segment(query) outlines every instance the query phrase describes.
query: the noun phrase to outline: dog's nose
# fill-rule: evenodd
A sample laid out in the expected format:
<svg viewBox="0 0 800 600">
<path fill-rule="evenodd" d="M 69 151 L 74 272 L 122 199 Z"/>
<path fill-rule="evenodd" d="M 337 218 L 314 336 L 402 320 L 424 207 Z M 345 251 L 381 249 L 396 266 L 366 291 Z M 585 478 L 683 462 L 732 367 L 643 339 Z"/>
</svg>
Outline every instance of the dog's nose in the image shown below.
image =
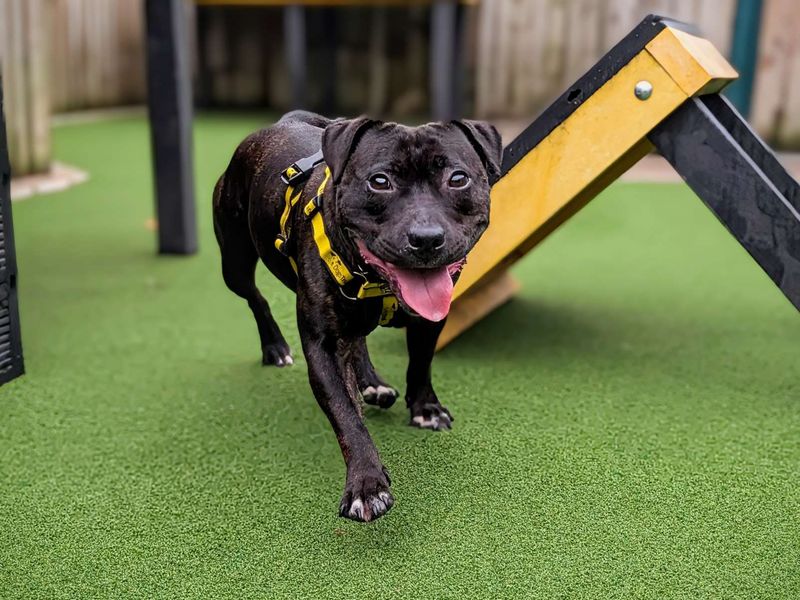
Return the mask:
<svg viewBox="0 0 800 600">
<path fill-rule="evenodd" d="M 408 239 L 411 249 L 427 251 L 440 249 L 444 245 L 445 237 L 445 233 L 443 228 L 438 225 L 425 225 L 423 226 L 416 226 L 411 228 L 408 234 Z"/>
</svg>

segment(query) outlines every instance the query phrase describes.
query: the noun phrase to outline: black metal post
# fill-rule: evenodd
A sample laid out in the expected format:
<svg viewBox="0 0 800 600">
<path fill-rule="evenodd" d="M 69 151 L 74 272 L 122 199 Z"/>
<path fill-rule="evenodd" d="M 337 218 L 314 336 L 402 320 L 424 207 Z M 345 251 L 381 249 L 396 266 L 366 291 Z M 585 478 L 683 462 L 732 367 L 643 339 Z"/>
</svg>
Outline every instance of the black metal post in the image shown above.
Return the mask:
<svg viewBox="0 0 800 600">
<path fill-rule="evenodd" d="M 23 374 L 24 366 L 22 354 L 20 326 L 17 295 L 17 271 L 10 196 L 10 167 L 3 104 L 2 79 L 0 76 L 0 385 Z"/>
<path fill-rule="evenodd" d="M 191 254 L 197 251 L 197 230 L 195 210 L 192 146 L 192 98 L 185 13 L 183 0 L 146 0 L 148 102 L 156 197 L 159 252 L 163 254 Z"/>
<path fill-rule="evenodd" d="M 457 0 L 436 0 L 433 4 L 431 10 L 431 20 L 429 56 L 429 83 L 432 117 L 436 120 L 449 120 L 458 117 L 456 106 L 458 93 L 456 87 L 459 80 L 457 73 L 459 66 L 459 53 L 457 49 L 459 16 L 458 12 L 460 8 Z"/>
<path fill-rule="evenodd" d="M 322 36 L 323 55 L 321 63 L 322 71 L 320 78 L 322 86 L 322 96 L 321 107 L 324 114 L 333 116 L 337 114 L 337 102 L 336 98 L 337 82 L 337 61 L 338 29 L 339 9 L 332 7 L 325 7 L 321 9 L 323 19 L 325 24 Z"/>
<path fill-rule="evenodd" d="M 772 152 L 757 136 L 726 99 L 716 95 L 691 98 L 650 133 L 649 139 L 736 239 L 751 255 L 794 305 L 800 310 L 800 186 L 782 167 Z"/>
<path fill-rule="evenodd" d="M 284 8 L 284 36 L 285 52 L 290 82 L 292 109 L 306 108 L 306 65 L 307 61 L 306 50 L 306 33 L 305 10 L 302 5 L 290 5 Z"/>
</svg>

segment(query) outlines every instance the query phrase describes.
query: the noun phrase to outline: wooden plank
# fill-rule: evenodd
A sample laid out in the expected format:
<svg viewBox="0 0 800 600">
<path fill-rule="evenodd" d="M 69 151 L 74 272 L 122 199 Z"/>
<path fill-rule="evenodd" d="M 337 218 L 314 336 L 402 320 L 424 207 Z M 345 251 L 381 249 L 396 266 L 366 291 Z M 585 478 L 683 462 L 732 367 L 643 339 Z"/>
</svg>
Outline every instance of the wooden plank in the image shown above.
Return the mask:
<svg viewBox="0 0 800 600">
<path fill-rule="evenodd" d="M 704 37 L 710 41 L 724 56 L 729 56 L 732 38 L 732 28 L 736 4 L 736 0 L 718 0 L 711 2 L 704 0 L 695 0 L 696 8 L 693 21 L 700 27 Z"/>
<path fill-rule="evenodd" d="M 541 84 L 540 69 L 541 62 L 537 50 L 537 43 L 541 39 L 539 35 L 523 35 L 524 30 L 533 32 L 537 24 L 536 17 L 537 6 L 543 3 L 524 3 L 518 5 L 513 12 L 514 19 L 510 18 L 510 11 L 506 10 L 502 13 L 503 23 L 500 29 L 494 33 L 498 43 L 504 45 L 504 53 L 508 53 L 508 65 L 494 63 L 492 68 L 509 71 L 508 82 L 503 81 L 501 95 L 496 98 L 493 113 L 502 114 L 502 107 L 506 103 L 514 113 L 523 113 L 531 102 Z M 503 98 L 508 92 L 508 99 Z"/>
<path fill-rule="evenodd" d="M 67 3 L 63 0 L 56 0 L 52 2 L 51 39 L 49 56 L 50 60 L 51 94 L 51 109 L 56 112 L 63 109 L 67 103 L 68 76 L 67 15 L 69 8 Z"/>
<path fill-rule="evenodd" d="M 800 62 L 800 43 L 797 32 L 800 27 L 800 14 L 793 0 L 773 0 L 764 4 L 764 9 L 758 67 L 757 67 L 751 118 L 754 127 L 768 139 L 786 144 L 793 143 L 795 148 L 800 148 L 800 107 L 796 106 L 800 92 L 800 81 L 797 77 L 797 69 Z M 795 110 L 787 109 L 794 102 Z"/>
<path fill-rule="evenodd" d="M 496 13 L 493 9 L 494 3 L 483 3 L 479 9 L 475 74 L 475 112 L 480 119 L 489 117 L 490 97 L 492 89 L 490 80 L 492 75 L 491 67 L 493 54 L 491 47 L 494 29 L 493 24 Z"/>
<path fill-rule="evenodd" d="M 86 37 L 86 91 L 88 96 L 87 100 L 94 106 L 103 106 L 103 86 L 101 65 L 103 48 L 102 47 L 102 29 L 99 15 L 102 10 L 99 6 L 104 0 L 84 0 L 87 10 L 83 12 Z"/>
<path fill-rule="evenodd" d="M 25 35 L 26 41 L 27 70 L 26 74 L 28 102 L 28 120 L 27 133 L 30 143 L 29 171 L 35 173 L 47 171 L 50 167 L 51 155 L 50 98 L 49 56 L 48 47 L 50 23 L 44 0 L 27 0 L 25 7 L 26 11 Z"/>
<path fill-rule="evenodd" d="M 118 103 L 123 104 L 130 104 L 142 102 L 145 97 L 146 86 L 145 79 L 144 24 L 144 13 L 142 9 L 141 0 L 120 0 L 116 27 L 117 51 L 120 55 L 119 67 L 122 73 L 119 90 Z"/>
<path fill-rule="evenodd" d="M 86 106 L 88 95 L 86 89 L 86 76 L 87 70 L 85 62 L 86 51 L 85 46 L 84 5 L 82 1 L 68 3 L 69 11 L 69 17 L 67 21 L 69 50 L 68 48 L 69 58 L 68 65 L 70 76 L 68 80 L 69 87 L 67 108 L 72 109 Z"/>
<path fill-rule="evenodd" d="M 28 89 L 24 67 L 26 63 L 24 34 L 25 28 L 24 0 L 6 0 L 7 18 L 6 58 L 4 69 L 7 78 L 6 89 L 7 135 L 12 173 L 25 174 L 32 172 L 30 141 L 28 133 L 28 114 L 29 98 L 27 94 Z"/>
<path fill-rule="evenodd" d="M 448 316 L 445 326 L 438 339 L 436 349 L 440 350 L 455 339 L 456 337 L 508 301 L 518 292 L 520 285 L 508 272 L 502 272 L 494 279 L 483 282 L 469 291 L 454 305 Z"/>
<path fill-rule="evenodd" d="M 788 50 L 791 67 L 787 85 L 788 89 L 785 98 L 782 122 L 777 139 L 777 143 L 787 148 L 800 149 L 800 44 L 797 33 L 800 29 L 800 12 L 795 8 L 793 29 L 795 34 L 792 45 Z"/>
<path fill-rule="evenodd" d="M 0 6 L 0 17 L 3 21 L 2 52 L 3 56 L 2 67 L 5 74 L 7 88 L 6 109 L 10 160 L 14 173 L 19 175 L 48 170 L 50 161 L 50 111 L 48 67 L 49 63 L 48 46 L 49 31 L 47 15 L 44 10 L 44 0 L 8 0 Z"/>
</svg>

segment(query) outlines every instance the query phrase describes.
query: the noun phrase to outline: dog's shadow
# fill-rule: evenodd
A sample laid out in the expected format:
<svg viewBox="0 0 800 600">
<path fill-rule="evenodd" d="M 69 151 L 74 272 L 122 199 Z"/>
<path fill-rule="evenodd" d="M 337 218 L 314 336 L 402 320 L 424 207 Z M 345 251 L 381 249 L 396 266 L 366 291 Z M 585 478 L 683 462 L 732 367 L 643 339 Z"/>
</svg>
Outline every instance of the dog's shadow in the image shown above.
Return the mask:
<svg viewBox="0 0 800 600">
<path fill-rule="evenodd" d="M 475 362 L 484 364 L 496 357 L 515 356 L 528 356 L 533 360 L 537 356 L 555 351 L 573 351 L 581 353 L 606 337 L 609 324 L 622 317 L 617 314 L 591 312 L 572 306 L 548 304 L 542 301 L 519 297 L 514 299 L 500 307 L 457 337 L 444 348 L 438 351 L 434 361 L 434 370 L 437 360 Z M 380 345 L 376 345 L 376 354 L 387 353 L 402 356 L 406 353 L 404 335 L 394 335 L 381 338 Z"/>
</svg>

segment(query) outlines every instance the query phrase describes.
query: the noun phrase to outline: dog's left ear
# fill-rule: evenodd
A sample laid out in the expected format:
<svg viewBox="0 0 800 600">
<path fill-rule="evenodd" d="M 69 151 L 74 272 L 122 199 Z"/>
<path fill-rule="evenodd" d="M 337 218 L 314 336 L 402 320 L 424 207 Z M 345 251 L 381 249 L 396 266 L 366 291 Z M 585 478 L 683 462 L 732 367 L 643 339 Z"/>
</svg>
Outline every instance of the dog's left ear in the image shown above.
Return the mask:
<svg viewBox="0 0 800 600">
<path fill-rule="evenodd" d="M 338 183 L 341 178 L 348 161 L 363 134 L 369 129 L 380 124 L 380 122 L 364 116 L 352 119 L 339 119 L 332 122 L 326 127 L 323 133 L 321 143 L 322 150 L 325 161 L 331 171 L 333 183 Z"/>
<path fill-rule="evenodd" d="M 501 172 L 500 167 L 502 160 L 502 139 L 497 129 L 488 122 L 471 120 L 456 120 L 451 121 L 468 139 L 483 163 L 488 175 L 489 184 L 493 185 L 500 177 Z"/>
</svg>

